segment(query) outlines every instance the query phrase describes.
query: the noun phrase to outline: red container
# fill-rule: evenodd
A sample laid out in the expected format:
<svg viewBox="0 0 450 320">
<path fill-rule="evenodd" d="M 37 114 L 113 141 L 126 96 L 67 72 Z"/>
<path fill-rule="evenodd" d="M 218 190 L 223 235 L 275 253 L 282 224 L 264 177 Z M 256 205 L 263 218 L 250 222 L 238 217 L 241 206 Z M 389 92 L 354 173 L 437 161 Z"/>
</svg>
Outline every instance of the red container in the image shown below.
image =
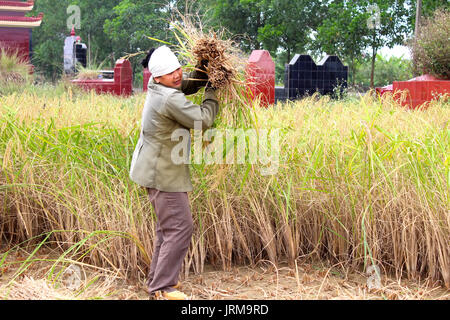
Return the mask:
<svg viewBox="0 0 450 320">
<path fill-rule="evenodd" d="M 95 90 L 97 94 L 106 93 L 110 93 L 116 95 L 122 95 L 127 96 L 131 95 L 132 91 L 132 71 L 131 64 L 128 60 L 122 59 L 118 59 L 116 63 L 114 70 L 114 79 L 104 79 L 82 80 L 77 79 L 70 81 L 86 90 Z"/>
<path fill-rule="evenodd" d="M 246 73 L 247 77 L 247 90 L 249 98 L 252 100 L 259 98 L 262 106 L 267 106 L 275 103 L 275 64 L 271 57 L 270 53 L 266 50 L 254 50 L 249 57 Z"/>
</svg>

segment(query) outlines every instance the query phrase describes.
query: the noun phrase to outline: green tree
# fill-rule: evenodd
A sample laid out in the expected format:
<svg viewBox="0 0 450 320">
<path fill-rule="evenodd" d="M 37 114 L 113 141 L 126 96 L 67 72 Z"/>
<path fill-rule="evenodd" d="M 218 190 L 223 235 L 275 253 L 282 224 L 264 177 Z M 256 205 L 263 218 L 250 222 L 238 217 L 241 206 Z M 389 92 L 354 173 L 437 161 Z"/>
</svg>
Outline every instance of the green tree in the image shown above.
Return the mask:
<svg viewBox="0 0 450 320">
<path fill-rule="evenodd" d="M 335 1 L 328 6 L 327 14 L 327 18 L 322 21 L 321 25 L 317 28 L 316 41 L 313 42 L 311 48 L 317 51 L 337 55 L 345 62 L 349 64 L 350 68 L 351 83 L 355 84 L 356 65 L 367 45 L 367 40 L 364 36 L 368 33 L 366 23 L 367 19 L 366 15 L 361 14 L 361 10 L 358 5 L 354 2 Z"/>
<path fill-rule="evenodd" d="M 432 16 L 425 19 L 421 23 L 420 30 L 409 43 L 409 45 L 412 56 L 413 71 L 416 76 L 429 73 L 439 78 L 450 80 L 450 10 L 441 9 L 437 9 Z"/>
<path fill-rule="evenodd" d="M 36 1 L 32 14 L 35 15 L 40 12 L 44 12 L 44 18 L 40 27 L 34 29 L 33 34 L 33 44 L 34 50 L 32 63 L 36 66 L 37 71 L 54 81 L 62 74 L 63 64 L 63 50 L 65 37 L 69 36 L 72 29 L 68 28 L 67 21 L 70 15 L 67 12 L 67 8 L 71 5 L 77 5 L 80 9 L 80 23 L 81 29 L 76 29 L 76 34 L 81 36 L 83 42 L 90 44 L 90 50 L 93 56 L 92 60 L 102 61 L 109 57 L 114 49 L 110 40 L 103 32 L 103 26 L 105 19 L 112 15 L 112 8 L 121 1 L 119 0 L 111 0 L 107 1 L 97 0 L 59 0 L 55 6 L 55 0 L 42 0 Z M 110 63 L 113 64 L 113 58 Z"/>
<path fill-rule="evenodd" d="M 44 12 L 44 17 L 40 27 L 33 29 L 33 53 L 32 62 L 36 68 L 36 72 L 43 74 L 47 78 L 51 78 L 54 82 L 61 73 L 63 68 L 63 56 L 64 38 L 69 35 L 66 25 L 67 13 L 67 7 L 71 4 L 71 0 L 60 0 L 56 6 L 54 0 L 41 0 L 35 2 L 34 8 L 30 14 L 36 15 L 40 12 Z"/>
<path fill-rule="evenodd" d="M 371 60 L 371 68 L 370 79 L 371 87 L 374 87 L 374 77 L 376 57 L 378 50 L 385 46 L 392 48 L 395 44 L 403 44 L 407 35 L 411 31 L 407 21 L 409 16 L 414 13 L 410 8 L 408 11 L 407 0 L 361 0 L 356 2 L 350 1 L 337 0 L 329 4 L 326 17 L 318 28 L 318 44 L 322 46 L 325 51 L 342 55 L 344 60 L 349 61 L 351 66 L 352 74 L 355 75 L 355 64 L 360 58 L 363 52 L 370 50 Z"/>
<path fill-rule="evenodd" d="M 242 49 L 246 52 L 263 48 L 269 50 L 274 57 L 279 56 L 289 62 L 293 54 L 306 50 L 313 30 L 318 26 L 323 15 L 323 8 L 322 1 L 316 0 L 224 0 L 204 0 L 205 7 L 211 8 L 211 14 L 206 13 L 206 17 L 210 18 L 211 25 L 223 27 L 231 33 L 239 42 Z M 280 50 L 284 53 L 279 54 Z"/>
<path fill-rule="evenodd" d="M 368 33 L 367 37 L 369 46 L 371 49 L 371 67 L 370 84 L 372 89 L 374 86 L 374 77 L 376 56 L 379 49 L 385 46 L 391 48 L 396 44 L 405 44 L 406 36 L 410 30 L 407 21 L 408 16 L 415 13 L 407 10 L 405 4 L 405 0 L 368 0 L 367 4 L 377 8 L 376 14 L 379 14 L 379 21 L 376 22 L 373 28 L 368 28 Z M 373 12 L 367 12 L 369 15 L 368 20 L 375 13 Z"/>
<path fill-rule="evenodd" d="M 258 38 L 263 44 L 265 48 L 275 54 L 278 49 L 286 52 L 287 63 L 290 61 L 293 54 L 305 51 L 311 41 L 312 32 L 316 30 L 323 16 L 323 8 L 321 1 L 301 0 L 291 1 L 293 0 L 273 0 L 267 2 L 265 15 L 267 18 L 264 25 L 258 29 Z"/>
<path fill-rule="evenodd" d="M 422 5 L 421 16 L 426 18 L 431 16 L 434 12 L 436 10 L 440 8 L 450 10 L 450 2 L 447 0 L 422 0 Z M 410 29 L 414 31 L 416 15 L 411 13 L 408 17 L 408 21 Z M 416 12 L 416 8 L 417 0 L 408 0 L 407 5 L 411 7 L 410 11 L 414 13 Z"/>
<path fill-rule="evenodd" d="M 170 21 L 177 18 L 178 12 L 183 12 L 188 9 L 184 1 L 167 1 L 127 0 L 121 0 L 117 5 L 112 8 L 112 13 L 111 17 L 106 19 L 103 25 L 103 29 L 114 49 L 116 56 L 123 56 L 130 53 L 135 53 L 139 51 L 146 51 L 153 46 L 158 46 L 162 44 L 148 39 L 150 37 L 172 43 L 176 43 L 170 25 Z M 140 64 L 140 59 L 130 59 L 134 73 L 139 73 L 143 70 Z"/>
<path fill-rule="evenodd" d="M 410 61 L 402 57 L 394 57 L 396 56 L 387 57 L 377 53 L 376 60 L 377 69 L 375 69 L 374 80 L 374 86 L 379 87 L 390 84 L 394 81 L 405 81 L 413 77 Z M 356 83 L 364 87 L 370 87 L 371 59 L 369 56 L 357 63 L 358 65 L 357 71 L 355 75 Z"/>
<path fill-rule="evenodd" d="M 81 13 L 81 29 L 77 31 L 77 35 L 81 36 L 83 42 L 87 43 L 90 56 L 90 60 L 91 64 L 98 64 L 105 61 L 104 66 L 114 67 L 116 58 L 119 58 L 115 54 L 113 45 L 108 36 L 103 29 L 103 25 L 105 21 L 113 16 L 113 8 L 120 3 L 120 0 L 110 0 L 106 1 L 100 0 L 72 0 L 71 4 L 79 6 Z"/>
<path fill-rule="evenodd" d="M 249 52 L 253 50 L 257 50 L 262 48 L 262 44 L 258 36 L 259 29 L 265 25 L 267 8 L 269 1 L 263 0 L 205 0 L 203 1 L 205 7 L 210 8 L 205 14 L 205 19 L 211 27 L 224 28 L 232 35 L 234 40 L 238 42 L 242 50 Z"/>
</svg>

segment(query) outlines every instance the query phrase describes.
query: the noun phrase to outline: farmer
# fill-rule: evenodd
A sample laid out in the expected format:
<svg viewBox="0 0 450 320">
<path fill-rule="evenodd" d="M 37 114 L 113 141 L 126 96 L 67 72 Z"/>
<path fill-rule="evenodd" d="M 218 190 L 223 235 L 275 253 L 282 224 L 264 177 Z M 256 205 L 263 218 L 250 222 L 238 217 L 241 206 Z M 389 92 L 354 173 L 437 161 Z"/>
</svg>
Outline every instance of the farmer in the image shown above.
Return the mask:
<svg viewBox="0 0 450 320">
<path fill-rule="evenodd" d="M 210 86 L 205 69 L 207 62 L 203 62 L 196 68 L 204 71 L 195 70 L 188 75 L 183 75 L 180 63 L 174 53 L 166 45 L 156 49 L 152 48 L 141 64 L 152 73 L 148 86 L 148 91 L 143 111 L 141 133 L 133 154 L 130 172 L 130 178 L 139 185 L 145 187 L 157 217 L 156 238 L 147 284 L 151 298 L 160 298 L 172 300 L 183 300 L 187 298 L 186 294 L 178 290 L 179 284 L 178 280 L 181 266 L 190 244 L 193 228 L 193 222 L 187 193 L 193 190 L 190 178 L 190 174 L 188 161 L 181 162 L 174 158 L 172 150 L 179 142 L 179 137 L 173 138 L 174 130 L 184 130 L 189 136 L 185 143 L 190 144 L 189 130 L 202 123 L 202 130 L 211 126 L 219 110 L 219 106 L 214 89 Z M 185 95 L 196 93 L 202 86 L 206 86 L 202 105 L 197 105 L 188 100 Z M 190 151 L 190 145 L 185 149 Z"/>
</svg>

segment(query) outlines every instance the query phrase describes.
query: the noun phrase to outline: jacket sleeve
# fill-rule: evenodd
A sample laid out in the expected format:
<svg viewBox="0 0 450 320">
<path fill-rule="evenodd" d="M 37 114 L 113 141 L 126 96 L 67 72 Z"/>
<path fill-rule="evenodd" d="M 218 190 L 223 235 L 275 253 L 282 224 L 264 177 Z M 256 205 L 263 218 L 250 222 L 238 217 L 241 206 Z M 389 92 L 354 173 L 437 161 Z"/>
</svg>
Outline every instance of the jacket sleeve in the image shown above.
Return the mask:
<svg viewBox="0 0 450 320">
<path fill-rule="evenodd" d="M 181 91 L 186 95 L 188 95 L 196 93 L 200 88 L 205 86 L 207 83 L 207 78 L 206 74 L 201 74 L 201 72 L 196 70 L 195 70 L 187 74 L 183 74 L 183 78 L 181 87 Z M 206 80 L 205 78 L 206 75 Z"/>
<path fill-rule="evenodd" d="M 168 117 L 176 121 L 185 127 L 193 130 L 196 121 L 202 123 L 202 130 L 211 127 L 216 117 L 219 110 L 219 104 L 215 94 L 215 90 L 208 88 L 205 92 L 202 104 L 200 105 L 195 104 L 188 100 L 182 92 L 177 90 L 172 93 L 168 98 L 166 104 L 166 108 Z"/>
</svg>

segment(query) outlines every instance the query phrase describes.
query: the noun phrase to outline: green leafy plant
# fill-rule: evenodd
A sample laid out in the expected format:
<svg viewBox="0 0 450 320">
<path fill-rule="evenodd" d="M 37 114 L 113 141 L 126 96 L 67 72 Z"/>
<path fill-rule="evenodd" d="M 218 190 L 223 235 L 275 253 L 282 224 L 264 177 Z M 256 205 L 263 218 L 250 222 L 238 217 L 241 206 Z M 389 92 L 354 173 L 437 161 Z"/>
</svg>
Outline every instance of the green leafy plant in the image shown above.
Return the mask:
<svg viewBox="0 0 450 320">
<path fill-rule="evenodd" d="M 435 11 L 432 17 L 426 19 L 421 27 L 418 35 L 410 41 L 409 45 L 413 59 L 413 71 L 417 74 L 425 74 L 429 73 L 439 78 L 450 80 L 450 40 L 449 36 L 450 32 L 450 10 L 439 9 Z"/>
</svg>

